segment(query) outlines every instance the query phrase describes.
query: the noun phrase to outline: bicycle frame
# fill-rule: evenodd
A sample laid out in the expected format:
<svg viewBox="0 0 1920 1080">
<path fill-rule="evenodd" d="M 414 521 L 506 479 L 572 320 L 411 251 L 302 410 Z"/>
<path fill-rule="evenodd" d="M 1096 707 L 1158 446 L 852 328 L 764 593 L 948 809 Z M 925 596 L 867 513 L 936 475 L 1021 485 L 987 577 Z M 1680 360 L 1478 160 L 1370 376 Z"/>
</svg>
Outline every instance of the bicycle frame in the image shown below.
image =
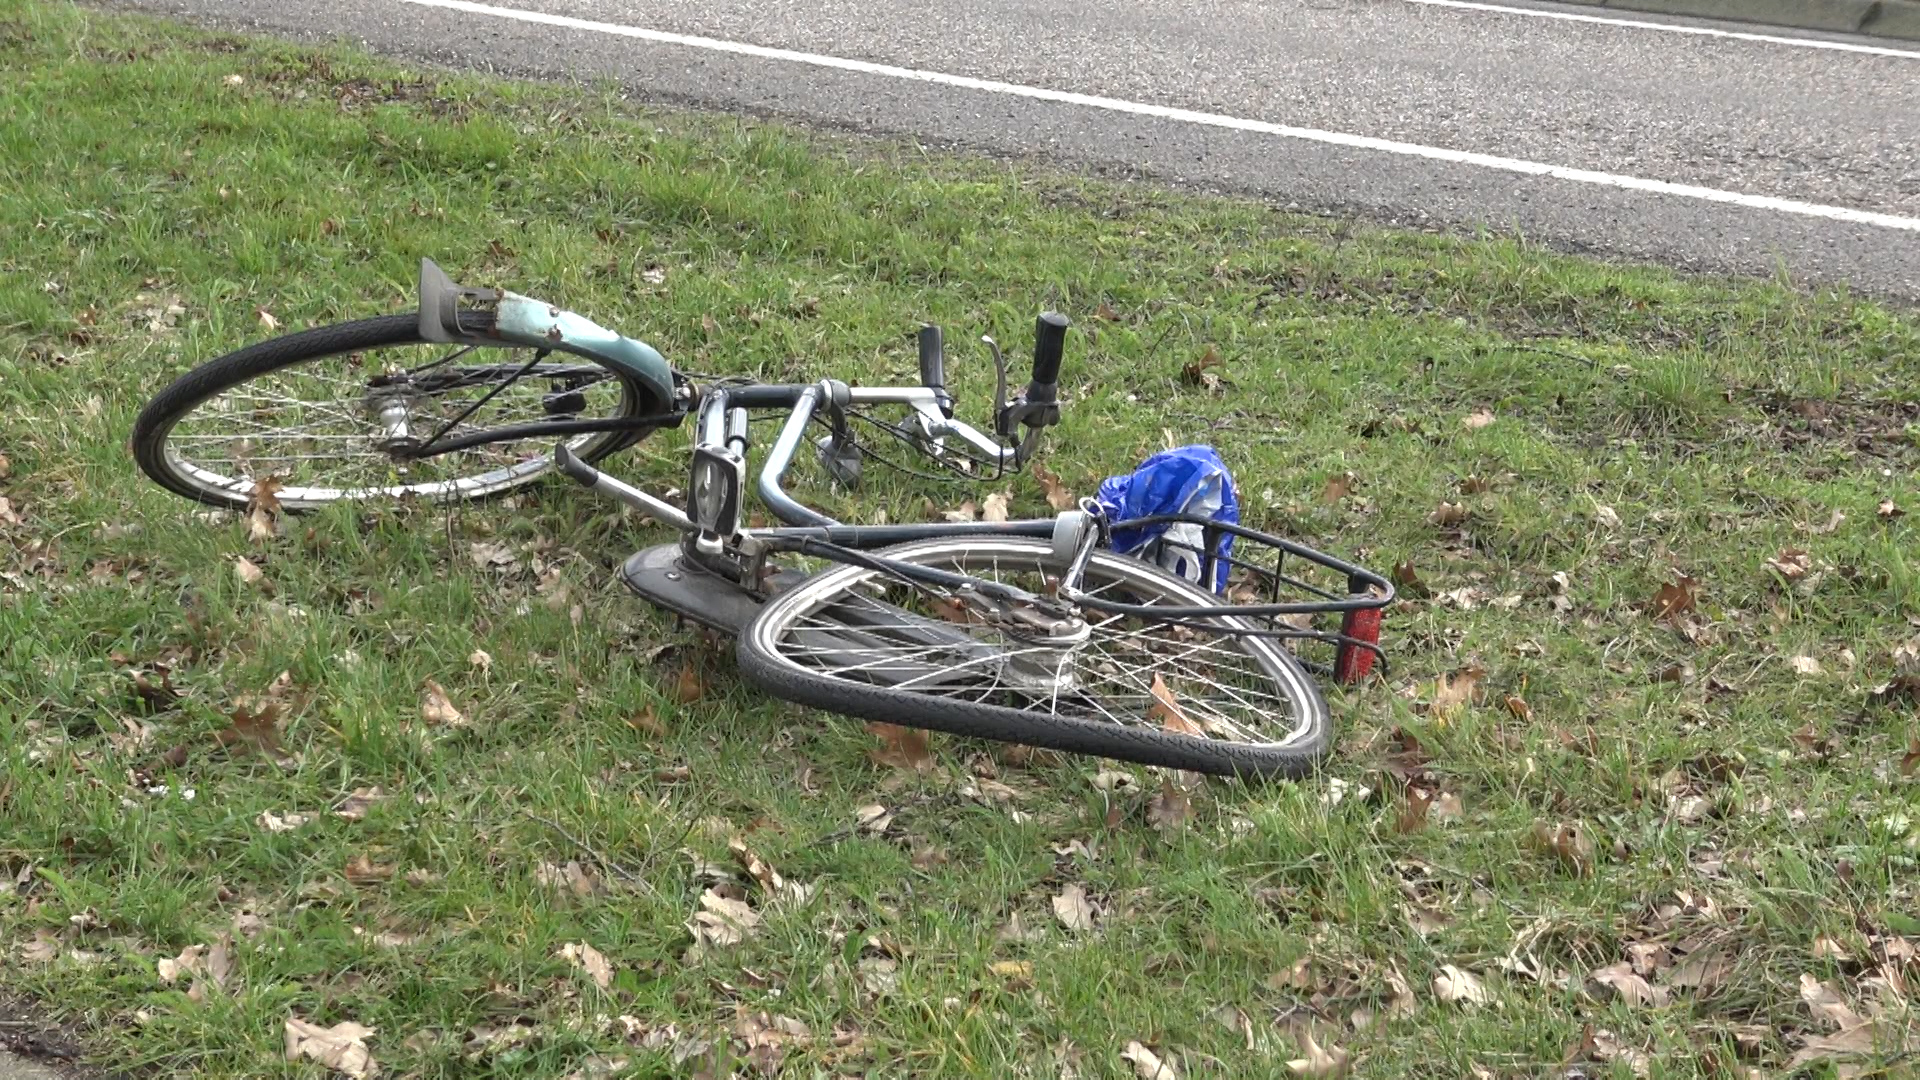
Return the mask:
<svg viewBox="0 0 1920 1080">
<path fill-rule="evenodd" d="M 719 384 L 700 389 L 649 346 L 552 305 L 515 293 L 457 286 L 429 260 L 422 260 L 420 330 L 426 340 L 479 345 L 506 342 L 536 349 L 533 361 L 509 371 L 503 386 L 531 371 L 552 351 L 572 353 L 625 377 L 651 397 L 646 415 L 596 421 L 559 420 L 500 428 L 421 447 L 422 456 L 498 440 L 680 425 L 689 414 L 696 418 L 685 510 L 580 461 L 562 441 L 554 449 L 555 466 L 577 482 L 681 533 L 680 542 L 637 552 L 622 570 L 628 585 L 651 601 L 718 629 L 736 630 L 749 622 L 758 604 L 781 584 L 767 556 L 825 545 L 858 553 L 923 539 L 993 536 L 1048 540 L 1069 568 L 1056 589 L 1070 600 L 1094 543 L 1107 536 L 1105 519 L 1083 509 L 1042 520 L 848 526 L 804 505 L 787 492 L 783 482 L 813 423 L 824 418 L 830 433 L 815 444 L 828 470 L 844 479 L 857 479 L 859 458 L 848 421 L 850 408 L 871 405 L 905 406 L 912 418 L 908 436 L 936 458 L 953 439 L 986 462 L 1017 469 L 1031 455 L 1041 429 L 1059 422 L 1056 383 L 1067 321 L 1058 315 L 1042 315 L 1037 326 L 1033 379 L 1024 392 L 1008 400 L 1004 357 L 988 338 L 999 376 L 993 436 L 953 417 L 938 328 L 924 327 L 920 337 L 921 386 L 856 388 L 830 377 L 811 384 Z M 1268 619 L 1323 612 L 1342 616 L 1338 634 L 1269 627 L 1271 636 L 1316 638 L 1340 647 L 1331 672 L 1344 683 L 1364 678 L 1378 656 L 1379 611 L 1393 598 L 1393 585 L 1376 574 L 1301 545 L 1238 526 L 1202 523 L 1211 581 L 1216 538 L 1223 529 L 1277 555 L 1272 572 L 1233 558 L 1232 563 L 1268 576 L 1273 590 L 1266 603 L 1240 606 L 1245 617 Z M 752 411 L 783 409 L 787 414 L 752 487 L 783 526 L 753 529 L 744 524 Z M 1340 574 L 1346 596 L 1287 575 L 1283 561 L 1290 557 Z M 461 321 L 461 301 L 490 305 L 494 312 L 491 339 L 468 331 Z M 1153 615 L 1210 619 L 1219 608 L 1158 609 Z M 1281 603 L 1277 591 L 1283 583 L 1314 597 L 1305 603 Z M 1128 524 L 1147 525 L 1180 517 L 1170 515 Z"/>
</svg>

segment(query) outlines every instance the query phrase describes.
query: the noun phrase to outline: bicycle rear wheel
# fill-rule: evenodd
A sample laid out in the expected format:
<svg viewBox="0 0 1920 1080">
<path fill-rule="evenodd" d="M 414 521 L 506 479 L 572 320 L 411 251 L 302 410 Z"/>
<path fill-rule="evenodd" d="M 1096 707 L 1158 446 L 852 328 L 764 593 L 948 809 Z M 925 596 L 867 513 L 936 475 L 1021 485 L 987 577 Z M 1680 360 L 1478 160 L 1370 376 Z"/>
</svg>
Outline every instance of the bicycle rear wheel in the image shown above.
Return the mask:
<svg viewBox="0 0 1920 1080">
<path fill-rule="evenodd" d="M 438 345 L 421 340 L 416 316 L 403 314 L 320 327 L 257 343 L 190 370 L 154 397 L 135 422 L 130 443 L 137 462 L 146 474 L 165 488 L 205 504 L 245 507 L 261 480 L 277 480 L 279 505 L 294 511 L 333 502 L 414 497 L 431 503 L 478 499 L 516 490 L 551 470 L 554 435 L 481 445 L 413 460 L 403 453 L 410 439 L 417 445 L 457 419 L 447 438 L 496 427 L 561 419 L 597 420 L 645 415 L 652 397 L 617 373 L 563 353 L 526 368 L 534 353 L 524 348 Z M 616 430 L 575 435 L 570 448 L 583 460 L 595 460 L 647 434 Z M 480 333 L 492 313 L 476 312 L 463 316 Z"/>
<path fill-rule="evenodd" d="M 1234 634 L 1251 626 L 1227 615 L 1207 621 L 1207 629 L 1085 609 L 1085 632 L 1070 640 L 1042 640 L 963 614 L 949 588 L 903 580 L 878 568 L 848 565 L 825 571 L 770 599 L 739 639 L 736 651 L 743 676 L 774 696 L 848 716 L 1205 773 L 1294 778 L 1312 771 L 1329 749 L 1331 727 L 1326 703 L 1308 672 L 1275 640 Z M 969 537 L 916 542 L 877 553 L 888 560 L 938 568 L 1043 594 L 1065 569 L 1050 544 L 1036 539 Z M 1217 604 L 1218 598 L 1148 563 L 1099 551 L 1086 570 L 1081 589 L 1089 594 L 1145 605 L 1187 606 Z"/>
</svg>

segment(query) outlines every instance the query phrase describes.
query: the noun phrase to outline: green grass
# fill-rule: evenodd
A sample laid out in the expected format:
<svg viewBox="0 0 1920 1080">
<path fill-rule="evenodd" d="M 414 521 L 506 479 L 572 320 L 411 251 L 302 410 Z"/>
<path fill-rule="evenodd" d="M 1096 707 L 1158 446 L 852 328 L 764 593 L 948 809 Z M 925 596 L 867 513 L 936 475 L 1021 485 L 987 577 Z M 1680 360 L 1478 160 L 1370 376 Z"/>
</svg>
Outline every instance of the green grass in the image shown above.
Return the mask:
<svg viewBox="0 0 1920 1080">
<path fill-rule="evenodd" d="M 667 1032 L 748 1053 L 744 1018 L 764 1011 L 808 1026 L 784 1044 L 785 1075 L 1126 1077 L 1134 1039 L 1196 1076 L 1281 1074 L 1310 1026 L 1367 1077 L 1545 1076 L 1599 1030 L 1589 1075 L 1632 1075 L 1631 1049 L 1663 1077 L 1775 1075 L 1831 1024 L 1801 999 L 1803 976 L 1827 985 L 1881 1036 L 1883 1076 L 1904 1070 L 1917 898 L 1913 702 L 1867 705 L 1920 627 L 1920 515 L 1880 517 L 1882 499 L 1920 513 L 1920 322 L 1846 292 L 1707 280 L 1556 255 L 1516 240 L 1394 233 L 1219 201 L 708 116 L 638 111 L 601 92 L 494 82 L 18 0 L 0 2 L 0 494 L 0 882 L 0 985 L 87 1029 L 103 1065 L 210 1076 L 317 1075 L 284 1059 L 284 1020 L 363 1023 L 385 1074 L 564 1076 L 621 1058 L 640 1075 L 726 1075 L 704 1052 L 676 1064 Z M 661 533 L 556 480 L 502 505 L 310 515 L 264 544 L 143 482 L 124 443 L 142 401 L 185 368 L 265 335 L 260 308 L 290 327 L 407 309 L 419 258 L 565 304 L 649 340 L 684 368 L 779 377 L 907 378 L 920 319 L 1023 346 L 1043 305 L 1071 314 L 1069 408 L 1046 461 L 1079 493 L 1172 440 L 1213 442 L 1237 474 L 1250 521 L 1381 568 L 1409 563 L 1425 588 L 1390 613 L 1391 680 L 1332 696 L 1341 746 L 1322 779 L 1261 789 L 1209 784 L 1184 830 L 1150 828 L 1141 791 L 1102 792 L 1093 760 L 1016 762 L 996 748 L 941 739 L 928 775 L 875 765 L 861 724 L 772 702 L 734 683 L 727 659 L 624 594 L 610 570 Z M 729 866 L 733 838 L 812 891 L 803 904 L 747 893 L 764 921 L 745 943 L 689 956 L 699 858 Z M 296 690 L 281 732 L 290 767 L 214 746 L 231 709 L 285 672 Z M 1607 999 L 1588 975 L 1660 947 L 1714 969 L 1703 987 L 1657 973 L 1658 1003 Z M 906 480 L 825 505 L 904 520 L 984 494 Z M 162 983 L 155 962 L 233 934 L 223 987 Z M 684 434 L 670 433 L 617 460 L 621 475 L 662 488 L 680 482 Z M 1697 609 L 1677 627 L 1649 618 L 1646 602 L 1679 572 L 1701 583 Z M 1408 784 L 1458 797 L 1459 814 L 1399 832 Z M 1101 910 L 1090 933 L 1061 928 L 1049 900 L 1077 882 Z M 1436 676 L 1479 665 L 1484 700 L 1433 709 Z M 1536 824 L 1581 829 L 1594 853 L 1564 860 L 1528 840 Z M 1434 983 L 1449 964 L 1484 980 L 1486 1005 L 1443 1002 Z M 954 378 L 969 416 L 991 395 L 984 361 L 964 353 Z M 454 732 L 420 720 L 429 678 L 474 722 Z M 587 942 L 616 969 L 604 992 L 559 953 Z M 132 674 L 169 666 L 178 701 L 143 704 Z M 903 806 L 885 837 L 849 833 L 858 806 Z M 586 896 L 544 882 L 541 865 L 597 866 Z M 357 787 L 392 794 L 358 822 L 326 812 Z M 467 555 L 478 539 L 512 544 L 522 563 L 483 571 Z M 977 775 L 1011 785 L 1016 809 L 959 793 Z M 1786 586 L 1766 561 L 1805 548 L 1812 572 Z M 1217 390 L 1181 376 L 1209 348 L 1224 358 Z M 287 833 L 263 828 L 262 813 L 318 815 Z M 272 593 L 235 579 L 239 555 L 261 566 Z M 1020 479 L 1015 512 L 1044 512 L 1037 484 Z M 1442 500 L 1465 505 L 1461 527 L 1428 522 Z M 1394 972 L 1412 988 L 1405 1014 L 1392 1010 Z M 1352 493 L 1328 504 L 1326 481 L 1348 472 Z M 348 880 L 361 855 L 392 876 Z M 705 692 L 678 702 L 685 664 Z M 651 708 L 665 734 L 627 722 Z"/>
</svg>

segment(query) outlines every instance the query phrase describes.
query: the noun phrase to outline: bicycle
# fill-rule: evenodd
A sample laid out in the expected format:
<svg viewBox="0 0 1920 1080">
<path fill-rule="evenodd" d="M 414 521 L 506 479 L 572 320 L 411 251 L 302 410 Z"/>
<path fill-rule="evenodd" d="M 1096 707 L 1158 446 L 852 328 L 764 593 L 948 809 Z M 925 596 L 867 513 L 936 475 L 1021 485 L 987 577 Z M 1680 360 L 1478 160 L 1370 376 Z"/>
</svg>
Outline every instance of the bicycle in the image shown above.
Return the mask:
<svg viewBox="0 0 1920 1080">
<path fill-rule="evenodd" d="M 199 502 L 240 509 L 269 498 L 286 511 L 371 499 L 472 500 L 513 492 L 554 470 L 681 533 L 677 541 L 634 552 L 620 570 L 627 587 L 655 606 L 736 637 L 739 671 L 778 698 L 859 718 L 1218 775 L 1297 777 L 1314 769 L 1331 747 L 1331 718 L 1315 675 L 1356 683 L 1380 664 L 1379 621 L 1395 590 L 1380 574 L 1253 528 L 1186 514 L 1114 522 L 1092 498 L 1049 519 L 848 526 L 798 502 L 782 483 L 814 424 L 826 430 L 811 446 L 832 478 L 855 485 L 864 460 L 885 460 L 854 434 L 871 426 L 947 472 L 980 480 L 1023 468 L 1061 412 L 1057 388 L 1069 321 L 1056 313 L 1038 316 L 1030 382 L 1009 397 L 1007 363 L 996 342 L 983 338 L 998 375 L 992 434 L 956 419 L 939 327 L 919 330 L 919 386 L 858 388 L 832 378 L 792 385 L 689 376 L 648 345 L 545 302 L 504 290 L 460 285 L 423 259 L 417 312 L 307 329 L 254 344 L 189 370 L 153 398 L 136 419 L 130 444 L 141 470 L 165 488 Z M 691 419 L 694 428 L 684 508 L 596 469 L 595 462 Z M 1113 551 L 1115 534 L 1162 525 L 1195 526 L 1202 540 L 1177 552 L 1198 570 L 1186 578 L 1163 569 L 1169 540 L 1134 556 Z M 786 412 L 753 486 L 780 525 L 753 528 L 745 515 L 752 414 Z M 434 357 L 411 367 L 389 358 L 425 346 Z M 897 423 L 874 410 L 905 409 Z"/>
</svg>

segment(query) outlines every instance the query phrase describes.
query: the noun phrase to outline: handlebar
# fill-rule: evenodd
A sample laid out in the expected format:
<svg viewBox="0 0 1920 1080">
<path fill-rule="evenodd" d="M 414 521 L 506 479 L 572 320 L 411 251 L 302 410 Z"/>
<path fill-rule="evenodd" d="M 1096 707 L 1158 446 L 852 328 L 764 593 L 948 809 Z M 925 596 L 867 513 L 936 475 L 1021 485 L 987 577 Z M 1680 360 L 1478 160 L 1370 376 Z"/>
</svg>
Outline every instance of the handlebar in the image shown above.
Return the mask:
<svg viewBox="0 0 1920 1080">
<path fill-rule="evenodd" d="M 832 526 L 834 522 L 789 497 L 780 484 L 817 413 L 824 408 L 835 418 L 835 433 L 818 442 L 822 454 L 834 453 L 841 444 L 845 409 L 864 405 L 891 404 L 911 406 L 918 414 L 918 435 L 933 440 L 932 452 L 941 453 L 940 441 L 951 438 L 966 444 L 975 461 L 1020 468 L 1037 446 L 1041 429 L 1059 423 L 1058 385 L 1069 321 L 1063 314 L 1048 311 L 1037 318 L 1031 379 L 1024 391 L 1007 400 L 1007 364 L 991 338 L 985 338 L 999 375 L 994 438 L 953 417 L 953 399 L 945 387 L 943 336 L 938 326 L 923 325 L 917 334 L 921 387 L 853 387 L 834 379 L 800 385 L 722 384 L 709 389 L 701 399 L 694 472 L 700 474 L 703 460 L 731 467 L 708 471 L 707 492 L 720 498 L 690 497 L 685 511 L 613 478 L 580 460 L 564 441 L 555 447 L 553 463 L 561 473 L 650 517 L 697 536 L 699 546 L 723 542 L 739 528 L 738 506 L 745 487 L 748 410 L 778 408 L 791 410 L 760 470 L 758 489 L 762 501 L 789 525 Z M 724 472 L 734 477 L 730 482 L 713 479 Z"/>
</svg>

